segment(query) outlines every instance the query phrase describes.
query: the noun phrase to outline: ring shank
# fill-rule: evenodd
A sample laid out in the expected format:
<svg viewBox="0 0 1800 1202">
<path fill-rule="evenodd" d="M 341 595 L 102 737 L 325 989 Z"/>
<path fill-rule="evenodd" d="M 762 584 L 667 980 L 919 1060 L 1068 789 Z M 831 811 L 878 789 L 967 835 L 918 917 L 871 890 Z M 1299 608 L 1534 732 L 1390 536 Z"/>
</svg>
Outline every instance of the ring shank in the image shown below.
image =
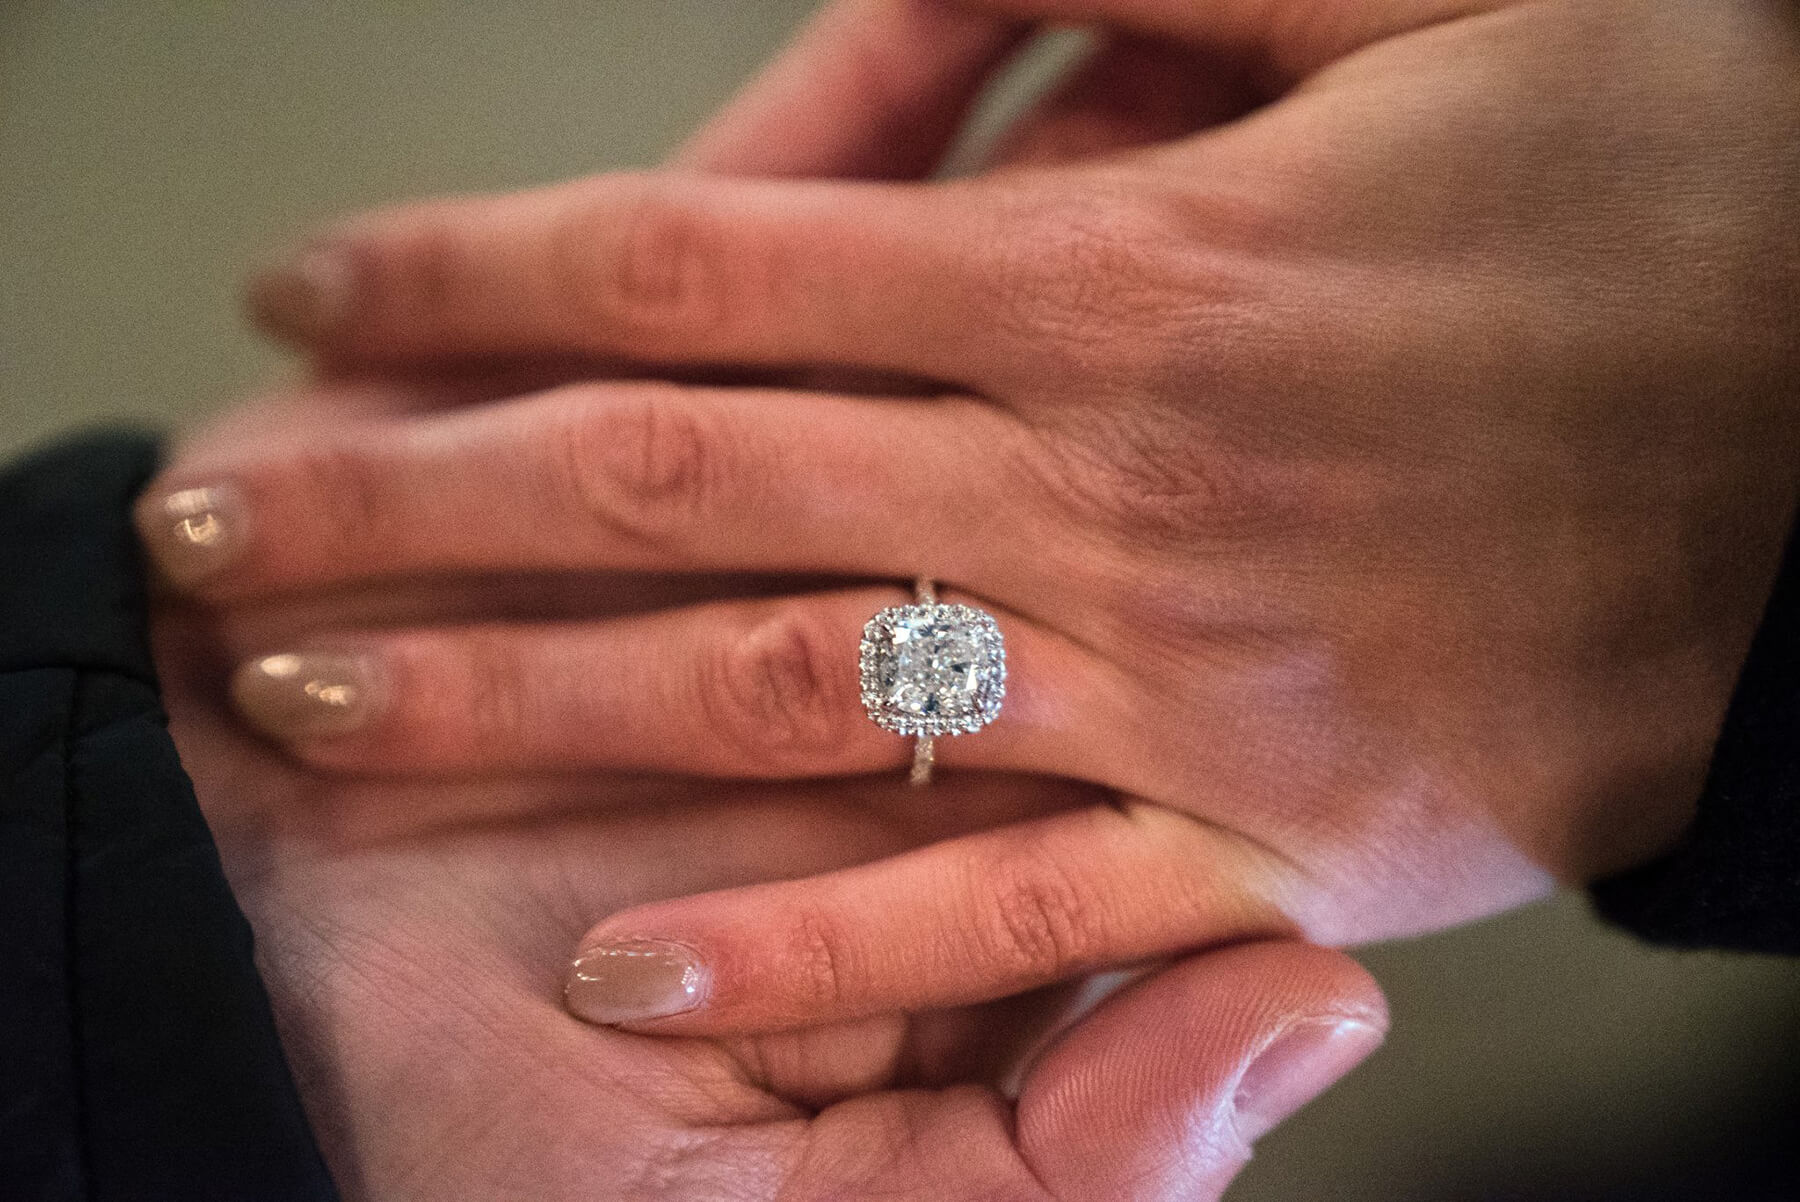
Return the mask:
<svg viewBox="0 0 1800 1202">
<path fill-rule="evenodd" d="M 921 735 L 916 738 L 913 763 L 910 775 L 910 783 L 915 786 L 924 786 L 931 782 L 935 761 L 935 738 L 928 735 Z"/>
</svg>

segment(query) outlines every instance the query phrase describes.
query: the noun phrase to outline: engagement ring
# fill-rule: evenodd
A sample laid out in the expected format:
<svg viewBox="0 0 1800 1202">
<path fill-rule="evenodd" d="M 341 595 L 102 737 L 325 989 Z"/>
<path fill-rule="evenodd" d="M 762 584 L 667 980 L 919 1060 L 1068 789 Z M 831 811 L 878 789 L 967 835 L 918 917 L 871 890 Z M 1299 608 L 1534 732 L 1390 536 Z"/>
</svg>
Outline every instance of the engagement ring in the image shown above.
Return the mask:
<svg viewBox="0 0 1800 1202">
<path fill-rule="evenodd" d="M 917 739 L 911 777 L 914 785 L 928 784 L 933 773 L 935 737 L 975 732 L 998 717 L 1005 691 L 1006 670 L 1004 642 L 995 619 L 985 611 L 968 605 L 938 603 L 932 581 L 921 578 L 916 585 L 916 603 L 883 609 L 867 622 L 860 645 L 861 697 L 869 718 L 881 728 Z"/>
</svg>

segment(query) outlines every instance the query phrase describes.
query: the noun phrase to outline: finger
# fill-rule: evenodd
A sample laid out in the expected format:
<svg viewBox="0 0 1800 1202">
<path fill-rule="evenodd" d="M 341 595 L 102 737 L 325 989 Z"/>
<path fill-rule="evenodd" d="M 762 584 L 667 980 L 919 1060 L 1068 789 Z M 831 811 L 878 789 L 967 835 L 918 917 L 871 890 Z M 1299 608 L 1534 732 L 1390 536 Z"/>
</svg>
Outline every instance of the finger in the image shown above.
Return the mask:
<svg viewBox="0 0 1800 1202">
<path fill-rule="evenodd" d="M 841 1099 L 892 1088 L 943 1088 L 955 1085 L 985 1085 L 1003 1090 L 1024 1069 L 1023 1061 L 1093 1009 L 1080 984 L 1068 984 L 974 1007 L 926 1013 L 881 1015 L 845 1023 L 720 1041 L 748 1081 L 790 1102 L 817 1108 Z"/>
<path fill-rule="evenodd" d="M 276 444 L 301 445 L 327 431 L 351 441 L 367 429 L 378 429 L 384 419 L 504 400 L 580 381 L 618 377 L 621 373 L 591 360 L 580 361 L 465 365 L 457 372 L 431 371 L 406 375 L 327 378 L 280 387 L 255 396 L 193 430 L 180 431 L 171 441 L 170 457 L 177 461 L 200 457 L 220 458 L 259 451 Z"/>
<path fill-rule="evenodd" d="M 778 1185 L 780 1196 L 927 1199 L 937 1202 L 987 1202 L 999 1198 L 1059 1202 L 1216 1202 L 1248 1157 L 1256 1137 L 1339 1080 L 1379 1045 L 1388 1024 L 1378 988 L 1354 962 L 1337 953 L 1297 943 L 1266 943 L 1220 950 L 1189 958 L 1117 994 L 1060 1040 L 1033 1068 L 1015 1109 L 987 1089 L 872 1093 L 829 1107 L 803 1128 Z"/>
<path fill-rule="evenodd" d="M 1028 26 L 933 0 L 838 0 L 812 19 L 789 47 L 673 156 L 674 167 L 710 173 L 768 177 L 915 178 L 929 174 L 946 152 L 983 85 L 1023 38 Z"/>
<path fill-rule="evenodd" d="M 1338 0 L 1332 4 L 1294 5 L 1258 0 L 1216 0 L 1202 5 L 1171 0 L 958 0 L 963 6 L 987 14 L 1039 22 L 1088 23 L 1139 35 L 1199 47 L 1240 63 L 1275 83 L 1284 84 L 1303 78 L 1338 59 L 1382 39 L 1499 7 L 1498 0 Z"/>
<path fill-rule="evenodd" d="M 1024 560 L 1020 535 L 1035 525 L 1037 437 L 998 409 L 970 401 L 875 400 L 794 393 L 696 389 L 665 384 L 599 384 L 573 387 L 515 403 L 448 413 L 275 442 L 261 453 L 189 458 L 139 502 L 139 529 L 163 576 L 216 600 L 310 589 L 362 580 L 476 572 L 633 570 L 809 572 L 1003 582 L 1002 560 Z"/>
<path fill-rule="evenodd" d="M 486 355 L 580 354 L 674 365 L 706 364 L 774 368 L 819 365 L 882 371 L 980 387 L 997 353 L 994 274 L 1022 286 L 1017 222 L 974 181 L 934 184 L 737 180 L 665 172 L 604 176 L 541 190 L 408 206 L 360 218 L 326 235 L 291 265 L 265 276 L 253 287 L 253 305 L 265 328 L 340 364 L 389 364 Z"/>
<path fill-rule="evenodd" d="M 879 862 L 805 880 L 748 887 L 636 907 L 603 921 L 583 942 L 567 979 L 567 1004 L 579 1017 L 656 1033 L 708 1035 L 780 1029 L 888 1012 L 975 1003 L 1178 950 L 1291 930 L 1278 902 L 1294 883 L 1286 863 L 1239 836 L 1158 806 L 1087 809 L 940 843 Z"/>
<path fill-rule="evenodd" d="M 712 603 L 606 622 L 371 632 L 255 657 L 237 671 L 234 692 L 242 715 L 309 763 L 336 772 L 449 775 L 601 769 L 780 779 L 896 770 L 911 759 L 913 743 L 870 722 L 861 697 L 857 648 L 865 624 L 878 610 L 910 600 L 898 588 L 871 588 L 776 599 Z M 1014 682 L 1000 717 L 971 737 L 940 740 L 942 763 L 1090 778 L 1103 764 L 1081 754 L 1066 717 L 1077 713 L 1089 733 L 1130 719 L 1109 713 L 1111 673 L 1086 652 L 1010 614 L 998 615 Z"/>
<path fill-rule="evenodd" d="M 310 646 L 325 631 L 365 631 L 503 623 L 593 621 L 699 602 L 744 597 L 782 596 L 821 589 L 837 582 L 821 578 L 727 574 L 662 575 L 599 572 L 591 573 L 519 573 L 385 581 L 303 593 L 290 593 L 209 611 L 218 629 L 218 645 L 229 650 L 228 668 L 269 648 Z M 178 598 L 165 605 L 184 604 Z"/>
<path fill-rule="evenodd" d="M 1071 74 L 1009 127 L 993 150 L 992 162 L 1003 166 L 1053 165 L 1176 139 L 1244 115 L 1259 99 L 1240 67 L 1214 53 L 1126 34 L 1112 34 Z"/>
<path fill-rule="evenodd" d="M 1267 942 L 1223 949 L 1190 958 L 1113 996 L 1054 1045 L 1033 1067 L 1019 1098 L 1017 1139 L 1022 1156 L 1051 1195 L 1065 1202 L 1111 1202 L 1119 1198 L 1187 1200 L 1218 1197 L 1248 1158 L 1253 1141 L 1338 1081 L 1379 1046 L 1388 1025 L 1385 1004 L 1377 985 L 1354 961 L 1339 953 L 1295 942 Z"/>
</svg>

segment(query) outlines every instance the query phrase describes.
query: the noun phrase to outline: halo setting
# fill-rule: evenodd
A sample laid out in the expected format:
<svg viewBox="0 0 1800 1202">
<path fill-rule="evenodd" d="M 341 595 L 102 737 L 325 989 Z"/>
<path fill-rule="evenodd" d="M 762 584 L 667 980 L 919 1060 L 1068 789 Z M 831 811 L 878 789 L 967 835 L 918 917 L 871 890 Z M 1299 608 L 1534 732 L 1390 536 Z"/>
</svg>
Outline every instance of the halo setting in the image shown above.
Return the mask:
<svg viewBox="0 0 1800 1202">
<path fill-rule="evenodd" d="M 860 647 L 861 698 L 870 720 L 884 729 L 906 736 L 958 735 L 977 731 L 998 716 L 1005 693 L 1006 667 L 1003 637 L 993 616 L 977 608 L 925 600 L 914 604 L 883 609 L 866 623 Z"/>
</svg>

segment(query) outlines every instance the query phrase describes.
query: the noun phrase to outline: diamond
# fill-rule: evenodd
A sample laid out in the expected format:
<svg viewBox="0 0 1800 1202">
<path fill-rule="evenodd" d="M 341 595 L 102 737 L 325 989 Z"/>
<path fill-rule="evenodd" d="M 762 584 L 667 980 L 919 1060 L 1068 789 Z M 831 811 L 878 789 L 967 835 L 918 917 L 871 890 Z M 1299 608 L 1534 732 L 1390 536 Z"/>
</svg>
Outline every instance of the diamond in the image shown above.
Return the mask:
<svg viewBox="0 0 1800 1202">
<path fill-rule="evenodd" d="M 862 700 L 871 720 L 885 729 L 904 735 L 954 735 L 976 731 L 998 716 L 1004 694 L 1006 672 L 1003 638 L 992 616 L 972 606 L 922 603 L 885 609 L 874 616 L 865 627 L 860 652 Z"/>
</svg>

